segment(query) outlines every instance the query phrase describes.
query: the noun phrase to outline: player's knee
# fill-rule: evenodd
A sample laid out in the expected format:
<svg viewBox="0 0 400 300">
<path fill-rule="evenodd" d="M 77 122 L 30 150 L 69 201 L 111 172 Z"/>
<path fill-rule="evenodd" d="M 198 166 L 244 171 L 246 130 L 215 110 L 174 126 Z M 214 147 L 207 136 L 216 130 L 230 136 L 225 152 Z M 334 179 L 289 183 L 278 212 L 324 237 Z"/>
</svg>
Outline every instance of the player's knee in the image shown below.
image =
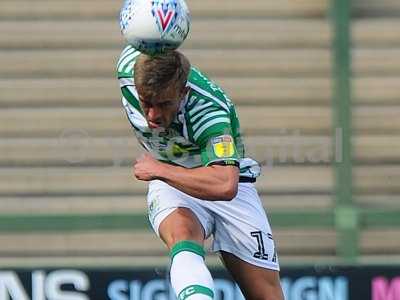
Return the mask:
<svg viewBox="0 0 400 300">
<path fill-rule="evenodd" d="M 253 297 L 248 298 L 251 300 L 284 300 L 284 298 L 282 296 L 278 295 L 268 294 L 270 295 L 257 295 Z"/>
<path fill-rule="evenodd" d="M 271 288 L 270 288 L 262 290 L 258 290 L 258 292 L 249 299 L 253 300 L 284 300 L 284 297 L 282 291 L 280 287 L 273 287 Z"/>
<path fill-rule="evenodd" d="M 185 226 L 177 227 L 171 232 L 169 244 L 170 247 L 181 241 L 186 240 L 202 241 L 202 235 L 198 228 L 194 228 L 194 226 L 187 225 Z"/>
<path fill-rule="evenodd" d="M 204 232 L 202 227 L 200 223 L 197 219 L 195 215 L 188 209 L 184 208 L 178 208 L 168 217 L 160 224 L 159 230 L 160 236 L 165 243 L 170 248 L 178 242 L 185 240 L 192 240 L 202 244 L 204 240 Z"/>
<path fill-rule="evenodd" d="M 282 289 L 279 282 L 276 283 L 266 282 L 265 283 L 261 285 L 257 285 L 257 288 L 251 289 L 247 289 L 246 292 L 247 296 L 246 299 L 255 300 L 284 300 L 284 297 Z"/>
<path fill-rule="evenodd" d="M 190 240 L 195 241 L 200 244 L 202 244 L 204 240 L 204 234 L 201 226 L 197 226 L 197 225 L 190 222 L 185 222 L 181 221 L 183 222 L 178 222 L 164 235 L 165 241 L 168 247 L 171 248 L 177 243 L 184 240 Z"/>
</svg>

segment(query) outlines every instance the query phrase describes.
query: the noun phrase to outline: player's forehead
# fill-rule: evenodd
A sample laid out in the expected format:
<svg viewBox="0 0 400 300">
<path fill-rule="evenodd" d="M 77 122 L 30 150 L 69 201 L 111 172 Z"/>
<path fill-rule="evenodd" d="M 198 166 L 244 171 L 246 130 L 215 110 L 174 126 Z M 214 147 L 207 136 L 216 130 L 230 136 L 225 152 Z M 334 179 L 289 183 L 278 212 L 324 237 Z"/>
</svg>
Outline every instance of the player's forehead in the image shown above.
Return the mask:
<svg viewBox="0 0 400 300">
<path fill-rule="evenodd" d="M 150 105 L 161 105 L 169 103 L 174 103 L 178 101 L 179 101 L 179 99 L 173 98 L 162 98 L 144 99 L 140 98 L 140 101 L 143 103 Z"/>
<path fill-rule="evenodd" d="M 139 100 L 142 102 L 154 105 L 159 105 L 164 103 L 180 101 L 180 91 L 174 88 L 169 88 L 167 89 L 160 92 L 161 93 L 142 94 L 139 93 Z"/>
</svg>

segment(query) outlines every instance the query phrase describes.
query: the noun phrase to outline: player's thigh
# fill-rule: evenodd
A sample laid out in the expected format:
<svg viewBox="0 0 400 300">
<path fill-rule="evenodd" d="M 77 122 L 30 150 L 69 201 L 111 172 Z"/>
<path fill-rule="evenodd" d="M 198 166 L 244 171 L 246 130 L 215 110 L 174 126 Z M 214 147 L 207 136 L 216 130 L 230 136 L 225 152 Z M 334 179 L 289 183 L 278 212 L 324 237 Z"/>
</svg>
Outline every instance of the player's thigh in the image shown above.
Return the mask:
<svg viewBox="0 0 400 300">
<path fill-rule="evenodd" d="M 279 272 L 277 271 L 256 266 L 242 260 L 230 253 L 224 251 L 220 251 L 222 259 L 226 267 L 234 279 L 239 285 L 246 300 L 284 300 L 282 289 L 280 283 Z"/>
<path fill-rule="evenodd" d="M 155 232 L 170 248 L 177 242 L 183 240 L 193 240 L 199 242 L 203 242 L 204 238 L 211 234 L 213 226 L 213 218 L 207 209 L 203 207 L 203 202 L 180 191 L 159 180 L 155 180 L 150 183 L 147 197 L 149 217 L 149 220 Z"/>
<path fill-rule="evenodd" d="M 168 248 L 170 248 L 175 244 L 180 241 L 185 240 L 190 240 L 195 241 L 202 245 L 204 241 L 205 237 L 205 233 L 201 223 L 200 222 L 194 212 L 192 212 L 190 208 L 182 207 L 175 208 L 160 224 L 158 229 L 161 239 L 164 241 Z"/>
</svg>

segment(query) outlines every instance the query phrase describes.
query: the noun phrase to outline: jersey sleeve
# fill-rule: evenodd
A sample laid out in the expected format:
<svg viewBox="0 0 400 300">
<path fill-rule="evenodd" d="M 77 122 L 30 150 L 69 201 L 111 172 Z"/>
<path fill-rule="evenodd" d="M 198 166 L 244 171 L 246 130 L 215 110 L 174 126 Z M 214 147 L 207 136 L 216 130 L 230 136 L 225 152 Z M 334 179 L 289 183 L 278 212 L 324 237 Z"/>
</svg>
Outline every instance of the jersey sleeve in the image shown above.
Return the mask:
<svg viewBox="0 0 400 300">
<path fill-rule="evenodd" d="M 201 151 L 201 160 L 203 165 L 207 166 L 211 164 L 238 165 L 239 160 L 239 156 L 232 133 L 232 132 L 229 108 L 226 106 L 211 100 L 202 99 L 196 102 L 194 105 L 190 106 L 186 113 L 186 121 L 188 134 L 192 141 L 200 147 Z"/>
<path fill-rule="evenodd" d="M 138 94 L 134 84 L 133 74 L 133 70 L 136 59 L 140 52 L 134 49 L 132 46 L 128 45 L 128 46 L 124 48 L 121 54 L 117 63 L 117 75 L 119 82 L 122 96 L 122 100 L 124 107 L 127 102 L 131 105 L 131 109 L 134 109 L 141 113 L 142 113 L 138 98 Z"/>
<path fill-rule="evenodd" d="M 120 79 L 124 78 L 129 79 L 133 79 L 133 70 L 136 59 L 140 52 L 133 48 L 132 46 L 128 45 L 128 46 L 124 48 L 121 54 L 117 63 L 117 77 Z"/>
</svg>

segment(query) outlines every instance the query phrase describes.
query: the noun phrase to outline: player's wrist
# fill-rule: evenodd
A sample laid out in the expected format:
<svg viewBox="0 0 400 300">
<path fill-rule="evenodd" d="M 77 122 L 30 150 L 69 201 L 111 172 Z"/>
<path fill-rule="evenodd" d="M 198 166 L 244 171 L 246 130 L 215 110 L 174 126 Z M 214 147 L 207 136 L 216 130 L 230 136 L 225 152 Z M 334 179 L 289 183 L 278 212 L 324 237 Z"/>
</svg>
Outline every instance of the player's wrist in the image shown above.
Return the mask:
<svg viewBox="0 0 400 300">
<path fill-rule="evenodd" d="M 168 174 L 170 174 L 169 166 L 170 168 L 171 166 L 167 164 L 162 162 L 158 162 L 158 165 L 154 172 L 154 177 L 159 180 L 164 180 L 168 179 Z"/>
</svg>

